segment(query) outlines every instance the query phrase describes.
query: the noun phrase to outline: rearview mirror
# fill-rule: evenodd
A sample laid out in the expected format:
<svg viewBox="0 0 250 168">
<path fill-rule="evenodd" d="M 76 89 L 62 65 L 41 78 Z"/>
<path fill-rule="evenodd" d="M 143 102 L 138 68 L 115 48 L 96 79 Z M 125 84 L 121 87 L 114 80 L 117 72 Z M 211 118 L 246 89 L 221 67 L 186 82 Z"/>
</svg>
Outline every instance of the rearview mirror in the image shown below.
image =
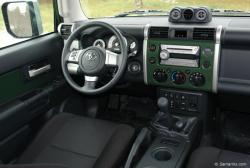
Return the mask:
<svg viewBox="0 0 250 168">
<path fill-rule="evenodd" d="M 43 33 L 43 32 L 40 13 L 38 5 L 38 2 L 32 1 L 19 1 L 15 1 L 13 2 L 8 2 L 3 4 L 2 9 L 4 19 L 6 28 L 9 34 L 16 38 L 29 38 L 37 36 Z"/>
</svg>

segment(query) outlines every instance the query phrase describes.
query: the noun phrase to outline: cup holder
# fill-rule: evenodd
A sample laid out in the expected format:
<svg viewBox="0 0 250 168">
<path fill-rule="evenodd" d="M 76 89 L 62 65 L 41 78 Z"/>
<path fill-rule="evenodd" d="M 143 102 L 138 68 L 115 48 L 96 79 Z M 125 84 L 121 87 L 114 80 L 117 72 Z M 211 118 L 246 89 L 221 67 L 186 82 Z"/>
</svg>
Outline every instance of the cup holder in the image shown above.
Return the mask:
<svg viewBox="0 0 250 168">
<path fill-rule="evenodd" d="M 173 156 L 171 152 L 170 153 L 169 149 L 165 148 L 160 148 L 155 150 L 152 152 L 152 154 L 153 158 L 159 161 L 169 161 Z"/>
</svg>

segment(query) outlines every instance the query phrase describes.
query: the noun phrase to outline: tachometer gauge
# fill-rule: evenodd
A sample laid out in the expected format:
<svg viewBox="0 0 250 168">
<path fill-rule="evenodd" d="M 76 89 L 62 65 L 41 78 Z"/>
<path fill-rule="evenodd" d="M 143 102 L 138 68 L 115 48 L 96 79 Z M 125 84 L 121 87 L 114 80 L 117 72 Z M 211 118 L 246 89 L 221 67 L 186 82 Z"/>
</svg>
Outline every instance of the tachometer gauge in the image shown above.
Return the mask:
<svg viewBox="0 0 250 168">
<path fill-rule="evenodd" d="M 93 45 L 94 46 L 104 48 L 106 47 L 105 41 L 101 39 L 97 39 L 97 41 L 96 39 Z"/>
<path fill-rule="evenodd" d="M 114 35 L 109 39 L 108 43 L 108 47 L 107 48 L 114 52 L 120 52 L 120 44 L 118 38 Z"/>
</svg>

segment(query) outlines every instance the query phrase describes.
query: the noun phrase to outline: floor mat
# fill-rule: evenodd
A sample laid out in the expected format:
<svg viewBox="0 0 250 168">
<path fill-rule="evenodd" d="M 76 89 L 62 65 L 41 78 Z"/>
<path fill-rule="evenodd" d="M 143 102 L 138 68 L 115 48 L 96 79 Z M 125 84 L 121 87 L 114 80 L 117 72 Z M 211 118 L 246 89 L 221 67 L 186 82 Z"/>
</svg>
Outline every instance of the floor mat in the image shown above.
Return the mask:
<svg viewBox="0 0 250 168">
<path fill-rule="evenodd" d="M 250 123 L 249 125 L 250 118 L 250 114 L 245 113 L 227 112 L 225 114 L 225 118 L 224 123 L 222 129 L 222 133 L 223 143 L 225 147 L 229 150 L 250 154 Z"/>
<path fill-rule="evenodd" d="M 99 118 L 110 120 L 115 122 L 124 123 L 131 125 L 135 127 L 145 127 L 152 119 L 155 114 L 156 114 L 157 110 L 156 102 L 152 99 L 148 97 L 134 97 L 123 95 L 111 95 L 110 97 L 109 95 L 108 105 L 104 111 L 104 112 L 100 113 Z"/>
</svg>

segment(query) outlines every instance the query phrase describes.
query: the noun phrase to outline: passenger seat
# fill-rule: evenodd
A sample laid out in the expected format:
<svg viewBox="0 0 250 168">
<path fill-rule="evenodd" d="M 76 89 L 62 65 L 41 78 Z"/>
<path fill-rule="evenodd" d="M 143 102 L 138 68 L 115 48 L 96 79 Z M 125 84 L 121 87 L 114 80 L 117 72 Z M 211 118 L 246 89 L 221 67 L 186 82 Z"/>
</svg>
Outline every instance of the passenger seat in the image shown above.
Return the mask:
<svg viewBox="0 0 250 168">
<path fill-rule="evenodd" d="M 250 168 L 250 155 L 233 152 L 225 150 L 212 147 L 203 147 L 199 148 L 195 151 L 192 154 L 188 164 L 187 168 L 213 168 L 217 167 L 232 168 L 240 167 L 245 168 Z"/>
</svg>

